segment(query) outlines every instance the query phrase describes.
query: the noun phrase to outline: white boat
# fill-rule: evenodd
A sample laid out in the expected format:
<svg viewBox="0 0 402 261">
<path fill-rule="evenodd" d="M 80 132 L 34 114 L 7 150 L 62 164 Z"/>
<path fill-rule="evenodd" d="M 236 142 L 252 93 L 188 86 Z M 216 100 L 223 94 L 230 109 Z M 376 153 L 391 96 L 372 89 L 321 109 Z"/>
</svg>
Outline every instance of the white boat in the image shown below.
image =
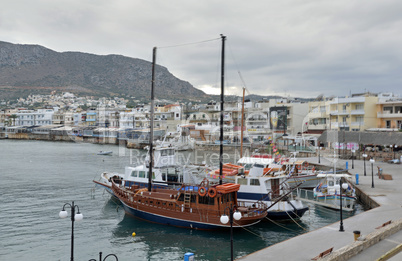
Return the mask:
<svg viewBox="0 0 402 261">
<path fill-rule="evenodd" d="M 110 155 L 114 152 L 112 151 L 98 151 L 100 152 L 96 154 L 98 155 Z"/>
<path fill-rule="evenodd" d="M 195 140 L 189 136 L 185 136 L 181 135 L 182 134 L 177 132 L 175 133 L 166 133 L 164 138 L 163 141 L 156 141 L 155 144 L 157 146 L 170 146 L 175 147 L 176 151 L 180 151 L 193 150 L 195 147 Z"/>
<path fill-rule="evenodd" d="M 318 202 L 327 207 L 335 209 L 340 209 L 341 196 L 342 198 L 342 208 L 347 211 L 353 211 L 356 201 L 356 197 L 355 190 L 351 184 L 347 180 L 351 179 L 351 176 L 348 174 L 317 174 L 318 177 L 324 178 L 322 182 L 316 186 L 313 190 L 314 194 L 314 199 Z M 342 194 L 341 191 L 340 181 L 342 178 L 344 181 L 343 185 L 346 184 L 345 188 L 342 188 Z"/>
<path fill-rule="evenodd" d="M 176 185 L 180 187 L 182 183 L 191 183 L 195 184 L 197 182 L 187 175 L 183 175 L 183 167 L 176 163 L 176 151 L 174 147 L 168 146 L 157 146 L 153 148 L 154 152 L 154 164 L 152 170 L 152 187 L 156 188 L 165 187 L 169 185 Z M 149 175 L 149 152 L 143 163 L 136 166 L 126 166 L 124 173 L 108 172 L 102 172 L 99 182 L 94 180 L 95 183 L 104 187 L 107 191 L 113 195 L 111 188 L 111 178 L 115 177 L 119 177 L 124 186 L 138 186 L 145 189 L 148 185 Z"/>
<path fill-rule="evenodd" d="M 323 177 L 318 177 L 319 172 L 315 168 L 314 166 L 311 167 L 307 161 L 303 160 L 295 160 L 291 159 L 289 162 L 285 162 L 282 164 L 286 166 L 286 171 L 289 177 L 288 183 L 292 188 L 297 186 L 300 188 L 310 189 L 316 187 L 321 181 Z M 297 185 L 302 184 L 299 186 Z"/>
<path fill-rule="evenodd" d="M 267 159 L 255 158 L 253 159 L 242 159 L 242 162 L 249 162 L 253 161 L 259 163 L 254 163 L 248 171 L 247 171 L 241 166 L 230 164 L 224 164 L 222 169 L 223 174 L 222 179 L 225 182 L 230 182 L 240 184 L 240 188 L 238 192 L 238 198 L 246 202 L 251 206 L 256 202 L 262 202 L 268 206 L 267 220 L 291 220 L 301 218 L 308 209 L 308 207 L 304 206 L 301 200 L 295 199 L 292 192 L 294 190 L 288 185 L 287 181 L 288 177 L 283 170 L 281 165 L 277 165 L 277 169 L 272 166 L 266 169 L 267 165 L 261 164 L 271 162 Z M 219 171 L 213 170 L 207 174 L 207 178 L 212 182 L 217 182 L 220 178 Z"/>
</svg>

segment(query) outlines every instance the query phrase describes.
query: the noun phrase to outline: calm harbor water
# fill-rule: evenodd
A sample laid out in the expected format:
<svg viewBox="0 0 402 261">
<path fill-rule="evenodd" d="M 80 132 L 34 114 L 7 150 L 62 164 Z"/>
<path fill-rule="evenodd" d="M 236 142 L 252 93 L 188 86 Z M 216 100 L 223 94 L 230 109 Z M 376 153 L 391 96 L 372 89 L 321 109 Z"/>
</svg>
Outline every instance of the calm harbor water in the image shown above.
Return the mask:
<svg viewBox="0 0 402 261">
<path fill-rule="evenodd" d="M 92 180 L 98 180 L 101 172 L 106 171 L 123 172 L 125 166 L 139 162 L 144 152 L 111 145 L 101 145 L 82 143 L 0 140 L 0 175 L 2 180 L 0 184 L 1 197 L 0 212 L 0 260 L 70 260 L 71 222 L 69 218 L 60 219 L 58 215 L 64 203 L 75 201 L 84 217 L 82 221 L 74 223 L 74 256 L 76 260 L 98 259 L 98 254 L 101 250 L 104 256 L 111 253 L 116 254 L 120 260 L 183 260 L 184 254 L 190 252 L 195 253 L 195 260 L 230 260 L 230 231 L 215 232 L 190 230 L 148 223 L 125 215 L 123 209 L 113 201 L 103 189 L 96 188 Z M 264 222 L 252 227 L 234 231 L 234 251 L 235 257 L 243 256 L 284 240 L 338 221 L 339 213 L 323 208 L 311 206 L 299 224 L 282 223 L 278 224 Z M 217 154 L 187 152 L 182 155 L 182 159 L 215 161 Z M 96 155 L 100 150 L 113 152 L 113 156 L 102 156 Z M 136 236 L 132 237 L 134 231 Z"/>
</svg>

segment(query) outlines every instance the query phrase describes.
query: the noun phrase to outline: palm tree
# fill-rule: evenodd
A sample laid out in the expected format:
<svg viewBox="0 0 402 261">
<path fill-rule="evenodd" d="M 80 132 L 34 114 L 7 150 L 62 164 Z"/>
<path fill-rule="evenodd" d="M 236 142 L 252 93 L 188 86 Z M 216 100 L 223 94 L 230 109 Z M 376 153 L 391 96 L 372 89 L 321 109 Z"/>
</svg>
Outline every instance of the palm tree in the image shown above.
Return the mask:
<svg viewBox="0 0 402 261">
<path fill-rule="evenodd" d="M 12 119 L 12 124 L 13 122 L 12 126 L 15 126 L 15 119 L 19 117 L 15 114 L 13 114 L 11 115 L 7 118 Z"/>
</svg>

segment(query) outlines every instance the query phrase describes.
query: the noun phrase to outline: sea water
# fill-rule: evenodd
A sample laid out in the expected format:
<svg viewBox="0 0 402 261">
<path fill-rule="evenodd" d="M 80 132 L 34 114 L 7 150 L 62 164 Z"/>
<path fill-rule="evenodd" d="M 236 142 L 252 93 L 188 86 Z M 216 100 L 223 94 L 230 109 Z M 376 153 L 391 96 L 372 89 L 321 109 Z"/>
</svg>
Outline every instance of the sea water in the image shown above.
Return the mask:
<svg viewBox="0 0 402 261">
<path fill-rule="evenodd" d="M 76 204 L 84 217 L 82 221 L 74 221 L 74 260 L 99 259 L 99 252 L 103 252 L 103 257 L 109 254 L 115 254 L 120 261 L 129 260 L 184 260 L 184 254 L 188 252 L 194 253 L 196 260 L 230 260 L 230 231 L 200 231 L 154 224 L 139 220 L 126 216 L 121 206 L 111 199 L 109 194 L 99 187 L 95 188 L 94 180 L 98 180 L 102 171 L 113 171 L 123 173 L 125 166 L 138 164 L 144 159 L 145 151 L 139 150 L 130 150 L 120 146 L 83 143 L 6 140 L 0 140 L 0 189 L 1 193 L 0 216 L 0 260 L 70 260 L 71 250 L 72 223 L 70 217 L 71 210 L 67 204 L 68 217 L 64 219 L 59 218 L 59 213 L 65 203 Z M 335 222 L 339 222 L 339 212 L 310 205 L 310 210 L 304 215 L 299 223 L 277 223 L 261 222 L 254 226 L 234 231 L 234 256 L 238 258 L 274 244 Z M 193 160 L 199 163 L 206 161 L 216 165 L 219 157 L 215 152 L 207 151 L 183 152 L 180 156 L 183 161 Z M 100 151 L 114 151 L 111 156 L 96 155 Z M 227 160 L 235 156 L 231 154 L 224 154 Z M 351 214 L 343 213 L 345 219 Z M 115 260 L 112 256 L 106 260 Z"/>
</svg>

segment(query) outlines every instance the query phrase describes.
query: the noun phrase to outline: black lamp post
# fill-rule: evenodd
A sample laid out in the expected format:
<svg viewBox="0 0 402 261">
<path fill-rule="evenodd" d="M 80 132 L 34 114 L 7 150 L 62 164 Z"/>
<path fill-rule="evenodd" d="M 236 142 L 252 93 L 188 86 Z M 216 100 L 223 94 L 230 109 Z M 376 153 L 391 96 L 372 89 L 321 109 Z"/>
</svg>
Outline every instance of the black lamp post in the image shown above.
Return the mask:
<svg viewBox="0 0 402 261">
<path fill-rule="evenodd" d="M 374 188 L 374 180 L 373 169 L 373 165 L 375 161 L 374 159 L 370 159 L 372 172 L 372 188 Z"/>
<path fill-rule="evenodd" d="M 318 151 L 318 163 L 320 163 L 320 152 L 321 148 L 320 145 L 317 147 Z"/>
<path fill-rule="evenodd" d="M 235 210 L 235 206 L 225 207 L 224 213 L 220 218 L 220 222 L 223 224 L 228 224 L 226 223 L 230 222 L 230 229 L 231 237 L 230 235 L 231 245 L 231 261 L 233 261 L 234 260 L 233 255 L 233 219 L 238 220 L 242 219 L 241 218 L 241 213 L 237 211 L 233 211 Z M 229 218 L 226 214 L 226 209 L 229 209 Z"/>
<path fill-rule="evenodd" d="M 351 150 L 352 154 L 352 169 L 354 169 L 354 158 L 355 150 L 353 149 Z"/>
<path fill-rule="evenodd" d="M 339 231 L 342 232 L 344 232 L 343 222 L 343 218 L 342 213 L 343 215 L 342 206 L 342 197 L 343 189 L 346 189 L 348 185 L 346 183 L 342 183 L 342 178 L 340 178 L 340 227 Z"/>
<path fill-rule="evenodd" d="M 394 155 L 393 159 L 395 159 L 395 151 L 397 147 L 397 145 L 394 145 L 394 150 L 393 148 Z"/>
<path fill-rule="evenodd" d="M 364 176 L 366 176 L 366 165 L 365 160 L 367 156 L 367 154 L 363 154 L 362 156 L 364 161 Z"/>
<path fill-rule="evenodd" d="M 111 256 L 115 258 L 116 261 L 118 261 L 118 259 L 116 255 L 114 254 L 110 254 L 104 257 L 106 258 L 102 259 L 102 252 L 99 252 L 99 261 L 105 261 L 107 258 Z M 91 259 L 88 261 L 98 261 L 95 259 Z"/>
<path fill-rule="evenodd" d="M 83 219 L 83 215 L 80 213 L 78 205 L 74 205 L 74 201 L 73 200 L 72 204 L 66 203 L 63 206 L 62 211 L 60 211 L 59 216 L 61 218 L 65 218 L 68 216 L 68 212 L 65 209 L 66 206 L 69 206 L 71 209 L 71 219 L 72 223 L 71 238 L 71 255 L 70 260 L 73 261 L 74 259 L 74 221 L 80 221 Z M 77 207 L 77 212 L 75 215 L 75 210 Z"/>
</svg>

